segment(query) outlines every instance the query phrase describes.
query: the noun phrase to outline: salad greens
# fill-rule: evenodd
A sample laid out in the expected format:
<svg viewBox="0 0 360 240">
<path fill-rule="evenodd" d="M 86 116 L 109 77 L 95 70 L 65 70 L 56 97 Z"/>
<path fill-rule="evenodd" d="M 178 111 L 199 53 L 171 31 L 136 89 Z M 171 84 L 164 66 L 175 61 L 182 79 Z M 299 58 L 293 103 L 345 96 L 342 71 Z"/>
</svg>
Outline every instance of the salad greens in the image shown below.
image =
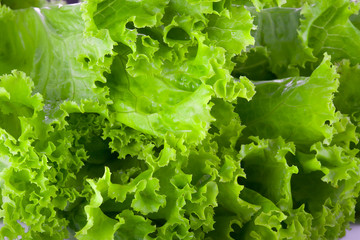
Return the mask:
<svg viewBox="0 0 360 240">
<path fill-rule="evenodd" d="M 72 236 L 79 240 L 187 239 L 337 239 L 345 235 L 345 231 L 355 219 L 356 204 L 360 189 L 359 135 L 360 131 L 360 31 L 359 2 L 346 0 L 295 1 L 273 0 L 88 0 L 79 4 L 63 5 L 59 2 L 2 0 L 0 5 L 0 217 L 3 222 L 0 232 L 1 239 L 65 239 Z"/>
</svg>

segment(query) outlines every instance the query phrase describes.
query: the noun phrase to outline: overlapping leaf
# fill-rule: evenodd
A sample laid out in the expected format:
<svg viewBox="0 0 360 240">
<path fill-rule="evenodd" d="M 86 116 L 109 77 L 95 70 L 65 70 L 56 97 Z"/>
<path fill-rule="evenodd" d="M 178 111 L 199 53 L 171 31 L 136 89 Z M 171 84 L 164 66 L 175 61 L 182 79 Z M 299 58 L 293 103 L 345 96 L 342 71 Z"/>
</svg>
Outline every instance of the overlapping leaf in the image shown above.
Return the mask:
<svg viewBox="0 0 360 240">
<path fill-rule="evenodd" d="M 12 17 L 0 16 L 4 36 L 0 42 L 1 47 L 0 74 L 9 73 L 13 69 L 21 70 L 30 76 L 36 85 L 34 91 L 42 94 L 46 104 L 45 108 L 49 119 L 58 121 L 58 111 L 62 102 L 72 101 L 62 107 L 70 112 L 87 110 L 101 113 L 106 111 L 103 106 L 110 102 L 106 99 L 107 89 L 97 87 L 96 84 L 106 82 L 101 73 L 109 68 L 110 60 L 106 55 L 112 53 L 112 42 L 108 35 L 101 38 L 84 36 L 84 23 L 81 17 L 80 6 L 74 6 L 53 7 L 40 9 L 30 8 L 11 12 Z M 76 109 L 77 104 L 81 109 Z"/>
<path fill-rule="evenodd" d="M 337 121 L 337 117 L 335 113 L 335 108 L 332 102 L 333 95 L 339 85 L 335 68 L 331 66 L 329 56 L 325 56 L 321 65 L 314 71 L 310 77 L 295 77 L 279 80 L 255 82 L 257 93 L 252 101 L 248 102 L 239 99 L 236 110 L 247 127 L 246 130 L 248 135 L 258 136 L 268 138 L 279 136 L 297 143 L 306 144 L 313 143 L 317 141 L 331 138 L 333 134 L 333 130 L 331 124 Z"/>
</svg>

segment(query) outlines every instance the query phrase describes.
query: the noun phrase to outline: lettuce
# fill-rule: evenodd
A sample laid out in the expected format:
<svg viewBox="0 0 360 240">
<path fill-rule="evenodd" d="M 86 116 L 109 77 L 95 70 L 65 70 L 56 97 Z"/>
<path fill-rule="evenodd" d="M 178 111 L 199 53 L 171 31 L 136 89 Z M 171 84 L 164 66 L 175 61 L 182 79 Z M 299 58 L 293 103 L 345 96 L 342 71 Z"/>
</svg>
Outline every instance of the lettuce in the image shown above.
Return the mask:
<svg viewBox="0 0 360 240">
<path fill-rule="evenodd" d="M 0 28 L 3 34 L 0 40 L 0 197 L 1 238 L 14 239 L 148 239 L 337 239 L 345 235 L 350 223 L 355 221 L 356 205 L 360 189 L 360 155 L 359 54 L 358 3 L 346 0 L 297 1 L 245 0 L 224 1 L 170 0 L 89 0 L 80 4 L 62 5 L 56 2 L 4 0 L 0 2 Z"/>
</svg>

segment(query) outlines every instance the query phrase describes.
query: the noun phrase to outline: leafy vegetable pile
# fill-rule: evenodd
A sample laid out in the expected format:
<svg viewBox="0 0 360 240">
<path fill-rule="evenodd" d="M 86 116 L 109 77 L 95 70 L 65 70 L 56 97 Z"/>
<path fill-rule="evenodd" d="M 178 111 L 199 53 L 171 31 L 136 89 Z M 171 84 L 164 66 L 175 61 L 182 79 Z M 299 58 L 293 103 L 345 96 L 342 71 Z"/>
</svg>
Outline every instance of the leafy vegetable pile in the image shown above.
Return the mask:
<svg viewBox="0 0 360 240">
<path fill-rule="evenodd" d="M 360 189 L 359 129 L 360 123 L 360 29 L 359 4 L 350 0 L 290 1 L 256 0 L 249 1 L 233 0 L 89 0 L 80 4 L 59 6 L 41 1 L 17 1 L 3 0 L 0 6 L 0 191 L 0 216 L 5 224 L 0 230 L 1 239 L 64 239 L 73 233 L 79 240 L 149 239 L 335 239 L 344 235 L 351 221 L 355 221 L 355 205 Z"/>
</svg>

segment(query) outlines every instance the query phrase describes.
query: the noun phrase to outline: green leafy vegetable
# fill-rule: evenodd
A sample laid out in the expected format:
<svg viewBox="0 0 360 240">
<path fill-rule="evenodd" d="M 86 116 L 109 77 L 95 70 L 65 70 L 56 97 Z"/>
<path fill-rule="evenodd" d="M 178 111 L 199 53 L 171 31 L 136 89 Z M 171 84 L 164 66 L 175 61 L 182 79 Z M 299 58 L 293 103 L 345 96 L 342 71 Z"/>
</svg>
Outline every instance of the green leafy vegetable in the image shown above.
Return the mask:
<svg viewBox="0 0 360 240">
<path fill-rule="evenodd" d="M 355 207 L 360 189 L 359 135 L 360 131 L 360 93 L 358 3 L 347 0 L 316 1 L 220 0 L 199 1 L 195 0 L 90 0 L 74 5 L 60 5 L 55 2 L 3 0 L 0 4 L 0 175 L 0 217 L 3 223 L 0 232 L 1 239 L 107 239 L 334 239 L 341 238 L 355 219 Z"/>
<path fill-rule="evenodd" d="M 295 77 L 278 80 L 255 82 L 257 93 L 252 101 L 248 103 L 239 99 L 236 110 L 247 127 L 247 134 L 267 138 L 281 136 L 290 141 L 301 144 L 309 144 L 333 137 L 332 123 L 337 119 L 335 112 L 335 107 L 332 103 L 333 94 L 337 89 L 339 85 L 335 68 L 331 67 L 331 63 L 329 57 L 325 56 L 323 61 L 318 68 L 314 70 L 310 77 Z"/>
</svg>

